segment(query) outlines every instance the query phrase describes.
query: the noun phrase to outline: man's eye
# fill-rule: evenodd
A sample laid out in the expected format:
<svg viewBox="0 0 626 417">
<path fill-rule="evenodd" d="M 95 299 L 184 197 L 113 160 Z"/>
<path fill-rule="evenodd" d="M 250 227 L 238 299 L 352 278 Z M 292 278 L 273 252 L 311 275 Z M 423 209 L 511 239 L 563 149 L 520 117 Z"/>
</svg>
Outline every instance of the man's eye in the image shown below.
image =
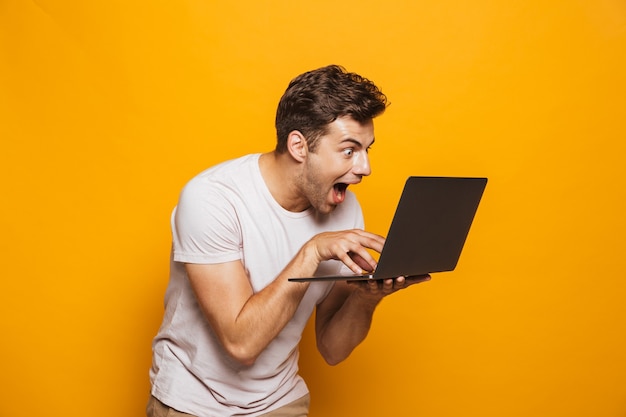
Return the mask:
<svg viewBox="0 0 626 417">
<path fill-rule="evenodd" d="M 350 155 L 351 157 L 354 151 L 352 148 L 348 148 L 344 150 L 343 151 L 344 155 L 349 157 Z"/>
</svg>

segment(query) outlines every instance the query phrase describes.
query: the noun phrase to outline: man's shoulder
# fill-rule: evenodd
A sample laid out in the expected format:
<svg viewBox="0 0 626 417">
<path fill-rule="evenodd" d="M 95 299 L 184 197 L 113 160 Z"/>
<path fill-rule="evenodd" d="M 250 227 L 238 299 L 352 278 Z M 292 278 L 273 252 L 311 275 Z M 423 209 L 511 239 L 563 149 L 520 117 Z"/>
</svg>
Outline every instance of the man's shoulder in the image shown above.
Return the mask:
<svg viewBox="0 0 626 417">
<path fill-rule="evenodd" d="M 258 170 L 258 160 L 259 154 L 250 154 L 222 162 L 206 169 L 196 175 L 187 182 L 183 189 L 184 192 L 195 191 L 208 191 L 212 189 L 218 189 L 222 187 L 235 188 L 252 180 Z"/>
<path fill-rule="evenodd" d="M 259 154 L 249 154 L 237 158 L 224 161 L 210 167 L 201 172 L 191 179 L 191 182 L 204 179 L 215 180 L 223 180 L 238 176 L 239 175 L 245 175 L 255 171 L 258 165 Z"/>
</svg>

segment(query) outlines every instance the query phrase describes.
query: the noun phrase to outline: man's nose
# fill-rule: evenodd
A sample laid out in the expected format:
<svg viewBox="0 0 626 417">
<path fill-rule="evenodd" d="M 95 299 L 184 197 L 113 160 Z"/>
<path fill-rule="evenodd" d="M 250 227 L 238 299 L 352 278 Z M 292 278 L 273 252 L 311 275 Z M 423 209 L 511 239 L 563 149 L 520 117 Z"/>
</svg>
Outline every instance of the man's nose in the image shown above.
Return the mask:
<svg viewBox="0 0 626 417">
<path fill-rule="evenodd" d="M 367 152 L 361 152 L 354 160 L 353 170 L 354 174 L 362 176 L 367 176 L 371 174 L 371 168 L 369 158 Z"/>
</svg>

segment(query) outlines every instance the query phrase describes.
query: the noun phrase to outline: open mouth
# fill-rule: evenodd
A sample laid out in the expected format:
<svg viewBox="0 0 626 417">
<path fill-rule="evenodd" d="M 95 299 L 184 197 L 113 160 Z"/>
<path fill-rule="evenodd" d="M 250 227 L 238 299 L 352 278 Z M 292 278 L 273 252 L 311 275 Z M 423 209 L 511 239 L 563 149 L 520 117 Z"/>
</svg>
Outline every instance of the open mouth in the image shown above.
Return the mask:
<svg viewBox="0 0 626 417">
<path fill-rule="evenodd" d="M 344 183 L 338 183 L 333 186 L 333 195 L 335 204 L 339 204 L 344 201 L 348 184 Z"/>
</svg>

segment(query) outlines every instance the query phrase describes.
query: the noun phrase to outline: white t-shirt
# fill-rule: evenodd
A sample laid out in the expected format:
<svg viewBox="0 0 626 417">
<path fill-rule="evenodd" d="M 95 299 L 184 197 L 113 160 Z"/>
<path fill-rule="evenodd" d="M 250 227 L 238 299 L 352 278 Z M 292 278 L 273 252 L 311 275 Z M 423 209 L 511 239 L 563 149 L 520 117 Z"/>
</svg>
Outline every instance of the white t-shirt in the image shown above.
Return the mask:
<svg viewBox="0 0 626 417">
<path fill-rule="evenodd" d="M 323 231 L 363 228 L 362 212 L 354 195 L 348 191 L 345 201 L 329 215 L 320 215 L 311 209 L 297 213 L 287 211 L 274 200 L 262 177 L 258 164 L 259 154 L 254 154 L 220 164 L 203 172 L 191 180 L 184 188 L 172 217 L 173 246 L 170 279 L 165 298 L 165 312 L 162 325 L 153 343 L 153 362 L 150 374 L 153 395 L 172 408 L 202 417 L 243 415 L 256 416 L 280 407 L 305 395 L 309 391 L 298 373 L 298 345 L 303 330 L 315 307 L 330 291 L 333 283 L 315 283 L 311 284 L 293 318 L 251 366 L 242 366 L 226 354 L 200 309 L 185 272 L 184 263 L 210 264 L 241 260 L 255 292 L 260 291 L 276 278 L 306 241 Z M 326 261 L 319 266 L 317 274 L 339 273 L 343 265 L 337 261 Z"/>
</svg>

